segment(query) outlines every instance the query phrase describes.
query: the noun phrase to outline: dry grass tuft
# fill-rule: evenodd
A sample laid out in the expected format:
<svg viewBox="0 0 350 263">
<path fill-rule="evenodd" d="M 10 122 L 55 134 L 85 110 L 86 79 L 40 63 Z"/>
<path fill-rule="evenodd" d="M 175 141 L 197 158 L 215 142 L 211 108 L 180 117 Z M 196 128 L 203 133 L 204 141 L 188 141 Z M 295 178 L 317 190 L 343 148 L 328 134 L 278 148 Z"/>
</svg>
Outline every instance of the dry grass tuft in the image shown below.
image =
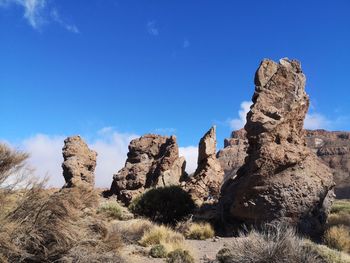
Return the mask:
<svg viewBox="0 0 350 263">
<path fill-rule="evenodd" d="M 350 227 L 350 213 L 347 213 L 343 211 L 340 211 L 342 212 L 330 214 L 328 218 L 328 225 L 329 227 L 333 226 L 342 225 L 349 227 Z"/>
<path fill-rule="evenodd" d="M 186 221 L 188 222 L 182 223 L 181 223 L 177 226 L 177 230 L 182 233 L 184 233 L 184 236 L 189 239 L 203 240 L 207 239 L 212 238 L 215 236 L 215 232 L 211 224 L 203 222 L 199 223 L 191 222 Z"/>
<path fill-rule="evenodd" d="M 331 209 L 331 213 L 335 213 L 336 214 L 342 212 L 349 214 L 350 214 L 350 200 L 336 200 L 333 205 Z"/>
<path fill-rule="evenodd" d="M 217 261 L 221 263 L 245 263 L 258 262 L 281 263 L 295 263 L 306 262 L 311 263 L 322 262 L 316 253 L 304 247 L 302 239 L 301 239 L 296 236 L 295 231 L 281 226 L 277 226 L 275 227 L 268 227 L 262 232 L 252 231 L 246 235 L 242 233 L 241 237 L 234 239 L 230 246 L 221 250 L 217 255 Z"/>
<path fill-rule="evenodd" d="M 150 229 L 151 230 L 146 231 L 139 242 L 142 246 L 149 247 L 147 246 L 162 245 L 165 249 L 167 253 L 168 253 L 177 249 L 184 249 L 184 242 L 185 240 L 183 235 L 175 231 L 168 227 L 162 225 L 160 226 L 155 226 Z"/>
<path fill-rule="evenodd" d="M 126 221 L 121 221 L 116 223 L 112 225 L 112 231 L 119 234 L 125 243 L 133 244 L 138 242 L 146 232 L 150 230 L 153 226 L 152 222 L 148 220 L 144 219 L 132 219 L 134 220 Z"/>
<path fill-rule="evenodd" d="M 330 247 L 344 252 L 350 253 L 350 228 L 342 225 L 338 225 L 340 226 L 333 226 L 329 228 L 325 234 L 324 239 L 325 244 Z"/>
<path fill-rule="evenodd" d="M 309 240 L 305 240 L 304 242 L 304 246 L 310 250 L 315 252 L 319 257 L 321 263 L 349 263 L 350 261 L 350 255 L 346 253 L 341 252 L 337 250 L 334 250 L 324 245 L 322 245 L 316 244 Z"/>
</svg>

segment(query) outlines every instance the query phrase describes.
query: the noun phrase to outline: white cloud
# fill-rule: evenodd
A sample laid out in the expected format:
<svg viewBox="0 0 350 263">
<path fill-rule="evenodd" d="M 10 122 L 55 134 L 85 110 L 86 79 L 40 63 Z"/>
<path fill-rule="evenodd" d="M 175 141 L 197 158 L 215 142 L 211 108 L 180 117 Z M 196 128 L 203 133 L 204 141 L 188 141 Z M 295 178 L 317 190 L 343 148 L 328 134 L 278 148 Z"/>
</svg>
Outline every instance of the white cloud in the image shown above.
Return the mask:
<svg viewBox="0 0 350 263">
<path fill-rule="evenodd" d="M 325 129 L 329 128 L 331 121 L 321 114 L 317 113 L 307 113 L 304 122 L 304 128 L 307 129 Z"/>
<path fill-rule="evenodd" d="M 127 158 L 128 146 L 131 140 L 140 136 L 132 133 L 121 133 L 116 131 L 111 127 L 105 127 L 97 132 L 95 138 L 87 142 L 90 148 L 94 150 L 98 153 L 96 170 L 95 171 L 96 187 L 110 187 L 112 182 L 113 174 L 117 173 L 125 164 Z M 60 187 L 64 185 L 64 180 L 61 166 L 63 161 L 62 150 L 66 136 L 52 136 L 44 134 L 39 134 L 24 140 L 17 144 L 19 149 L 30 153 L 30 157 L 28 161 L 29 166 L 35 169 L 34 173 L 37 177 L 42 178 L 48 177 L 48 181 L 47 185 L 50 187 Z M 179 155 L 186 157 L 186 171 L 190 174 L 194 172 L 197 167 L 198 151 L 198 147 L 194 146 L 179 147 Z M 16 145 L 12 144 L 13 148 Z"/>
<path fill-rule="evenodd" d="M 184 156 L 186 160 L 186 171 L 188 174 L 192 174 L 196 169 L 197 168 L 198 154 L 198 147 L 194 146 L 189 146 L 185 147 L 179 147 L 179 152 L 180 156 Z"/>
<path fill-rule="evenodd" d="M 93 149 L 98 153 L 96 171 L 95 170 L 96 186 L 99 187 L 109 187 L 112 181 L 112 176 L 120 170 L 124 165 L 127 157 L 128 147 L 131 140 L 136 138 L 140 136 L 135 134 L 123 133 L 116 132 L 109 128 L 107 129 L 105 128 L 99 131 L 100 136 L 97 140 L 93 141 L 89 146 Z"/>
<path fill-rule="evenodd" d="M 246 116 L 249 111 L 250 111 L 250 107 L 252 104 L 252 102 L 250 101 L 243 101 L 240 105 L 240 109 L 238 113 L 239 118 L 232 119 L 228 120 L 228 122 L 230 126 L 231 129 L 236 130 L 243 128 L 246 122 Z"/>
<path fill-rule="evenodd" d="M 62 151 L 64 136 L 50 136 L 42 134 L 37 134 L 35 136 L 25 140 L 21 143 L 21 147 L 26 152 L 30 153 L 30 157 L 28 162 L 31 167 L 35 168 L 35 175 L 41 178 L 48 176 L 49 177 L 48 186 L 53 186 L 58 187 L 63 186 L 64 182 L 61 165 L 63 161 Z"/>
<path fill-rule="evenodd" d="M 88 143 L 90 148 L 94 150 L 98 153 L 96 171 L 95 169 L 96 187 L 109 187 L 112 181 L 112 176 L 124 166 L 127 156 L 129 141 L 140 136 L 133 134 L 116 132 L 111 128 L 105 128 L 97 132 L 97 138 Z M 19 148 L 31 154 L 28 163 L 31 167 L 35 168 L 35 175 L 41 178 L 49 177 L 48 186 L 53 187 L 61 187 L 64 183 L 61 166 L 63 161 L 62 152 L 65 136 L 51 136 L 43 134 L 38 134 L 30 138 L 24 140 L 20 143 Z"/>
<path fill-rule="evenodd" d="M 17 5 L 22 7 L 24 11 L 23 17 L 26 19 L 30 26 L 39 31 L 43 25 L 51 20 L 57 23 L 63 27 L 67 30 L 73 33 L 79 33 L 77 26 L 64 22 L 55 8 L 51 8 L 48 4 L 53 2 L 46 0 L 0 0 L 0 7 L 8 7 L 11 5 Z"/>
<path fill-rule="evenodd" d="M 157 26 L 156 21 L 149 21 L 147 24 L 147 31 L 150 35 L 154 36 L 158 36 L 159 34 L 159 30 Z"/>
</svg>

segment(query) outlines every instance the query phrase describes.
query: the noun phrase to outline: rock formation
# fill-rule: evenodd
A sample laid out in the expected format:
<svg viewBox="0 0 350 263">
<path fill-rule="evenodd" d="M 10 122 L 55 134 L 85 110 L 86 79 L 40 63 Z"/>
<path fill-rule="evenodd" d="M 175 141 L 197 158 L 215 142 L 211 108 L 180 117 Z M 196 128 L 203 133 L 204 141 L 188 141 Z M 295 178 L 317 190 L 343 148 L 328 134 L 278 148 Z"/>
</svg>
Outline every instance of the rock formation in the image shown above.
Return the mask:
<svg viewBox="0 0 350 263">
<path fill-rule="evenodd" d="M 350 132 L 336 132 L 321 130 L 305 130 L 305 137 L 307 146 L 330 168 L 334 176 L 334 180 L 336 184 L 334 190 L 335 190 L 336 198 L 343 199 L 350 199 Z M 244 163 L 245 157 L 247 156 L 248 142 L 245 129 L 232 132 L 231 138 L 225 140 L 225 148 L 219 151 L 217 155 L 221 165 L 225 172 L 225 180 L 226 180 L 235 176 L 238 170 Z"/>
<path fill-rule="evenodd" d="M 116 194 L 120 200 L 127 204 L 129 204 L 134 197 L 148 188 L 161 186 L 176 185 L 180 183 L 180 178 L 184 176 L 186 163 L 184 158 L 179 156 L 179 151 L 175 136 L 167 137 L 158 135 L 148 134 L 130 142 L 128 156 L 125 166 L 118 173 L 113 176 L 113 182 L 110 191 L 112 194 Z"/>
<path fill-rule="evenodd" d="M 269 60 L 263 60 L 255 75 L 255 92 L 252 99 L 253 105 L 247 116 L 247 122 L 245 126 L 248 142 L 248 155 L 243 166 L 239 169 L 235 178 L 227 180 L 222 188 L 220 204 L 222 208 L 222 214 L 226 222 L 234 223 L 255 224 L 259 225 L 268 222 L 283 222 L 298 227 L 299 231 L 314 237 L 319 236 L 322 232 L 333 197 L 333 177 L 328 167 L 319 161 L 317 157 L 306 145 L 304 136 L 303 123 L 309 104 L 309 99 L 305 91 L 305 77 L 298 62 L 294 60 L 281 59 L 279 64 Z"/>
<path fill-rule="evenodd" d="M 73 136 L 65 139 L 64 144 L 63 151 L 63 155 L 64 161 L 62 165 L 63 171 L 63 175 L 66 182 L 64 186 L 65 188 L 86 186 L 89 187 L 94 187 L 95 178 L 94 177 L 94 172 L 96 165 L 96 161 L 97 153 L 94 151 L 89 149 L 86 143 L 82 140 L 80 136 Z"/>
<path fill-rule="evenodd" d="M 217 154 L 217 158 L 219 161 L 221 166 L 224 171 L 225 177 L 224 181 L 228 180 L 229 178 L 233 178 L 236 174 L 238 170 L 244 163 L 248 146 L 248 142 L 246 138 L 246 133 L 244 129 L 239 130 L 233 131 L 231 138 L 225 139 L 224 144 L 224 149 L 221 149 Z"/>
<path fill-rule="evenodd" d="M 219 196 L 220 192 L 220 188 L 224 177 L 224 173 L 216 157 L 216 130 L 215 126 L 208 131 L 200 141 L 199 145 L 198 166 L 194 174 L 190 177 L 188 179 L 184 186 L 184 188 L 191 196 L 195 203 L 199 206 L 205 202 L 211 202 L 217 200 Z"/>
<path fill-rule="evenodd" d="M 306 130 L 306 140 L 307 144 L 317 155 L 326 165 L 330 167 L 333 173 L 335 182 L 336 183 L 335 190 L 336 198 L 350 199 L 350 132 L 329 132 L 322 130 Z"/>
</svg>

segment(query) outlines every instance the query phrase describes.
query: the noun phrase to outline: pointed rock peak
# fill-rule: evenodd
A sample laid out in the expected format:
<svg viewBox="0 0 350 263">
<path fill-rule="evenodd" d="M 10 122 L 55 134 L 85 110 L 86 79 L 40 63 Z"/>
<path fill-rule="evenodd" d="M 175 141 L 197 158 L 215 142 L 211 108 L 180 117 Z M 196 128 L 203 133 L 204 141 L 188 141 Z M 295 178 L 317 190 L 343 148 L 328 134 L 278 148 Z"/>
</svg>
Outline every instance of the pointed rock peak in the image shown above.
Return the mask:
<svg viewBox="0 0 350 263">
<path fill-rule="evenodd" d="M 199 143 L 199 147 L 198 164 L 199 164 L 204 160 L 211 156 L 215 156 L 216 154 L 216 126 L 213 126 L 201 139 Z"/>
</svg>

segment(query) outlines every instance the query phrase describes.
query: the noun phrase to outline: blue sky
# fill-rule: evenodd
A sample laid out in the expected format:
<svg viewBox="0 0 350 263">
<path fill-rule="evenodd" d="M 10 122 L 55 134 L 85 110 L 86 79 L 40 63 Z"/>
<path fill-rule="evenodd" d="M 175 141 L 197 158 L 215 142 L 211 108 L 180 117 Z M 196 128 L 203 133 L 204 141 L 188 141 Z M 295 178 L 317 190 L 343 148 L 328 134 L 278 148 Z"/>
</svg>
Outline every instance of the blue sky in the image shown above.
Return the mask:
<svg viewBox="0 0 350 263">
<path fill-rule="evenodd" d="M 307 79 L 307 91 L 310 95 L 312 104 L 306 123 L 306 127 L 336 130 L 350 130 L 350 109 L 348 94 L 348 75 L 350 56 L 350 2 L 346 0 L 328 1 L 256 1 L 173 1 L 51 0 L 0 0 L 0 117 L 2 121 L 0 138 L 16 146 L 38 151 L 45 157 L 47 145 L 57 143 L 56 149 L 61 147 L 60 140 L 67 135 L 82 134 L 92 146 L 101 141 L 105 143 L 116 159 L 116 152 L 111 148 L 120 147 L 119 155 L 125 155 L 127 142 L 130 138 L 150 132 L 177 135 L 180 146 L 193 153 L 200 138 L 213 124 L 217 125 L 219 148 L 232 129 L 241 127 L 254 89 L 253 80 L 255 70 L 263 58 L 277 59 L 287 57 L 300 60 Z M 32 148 L 28 148 L 28 142 L 33 142 Z M 119 142 L 113 141 L 116 135 Z"/>
</svg>

